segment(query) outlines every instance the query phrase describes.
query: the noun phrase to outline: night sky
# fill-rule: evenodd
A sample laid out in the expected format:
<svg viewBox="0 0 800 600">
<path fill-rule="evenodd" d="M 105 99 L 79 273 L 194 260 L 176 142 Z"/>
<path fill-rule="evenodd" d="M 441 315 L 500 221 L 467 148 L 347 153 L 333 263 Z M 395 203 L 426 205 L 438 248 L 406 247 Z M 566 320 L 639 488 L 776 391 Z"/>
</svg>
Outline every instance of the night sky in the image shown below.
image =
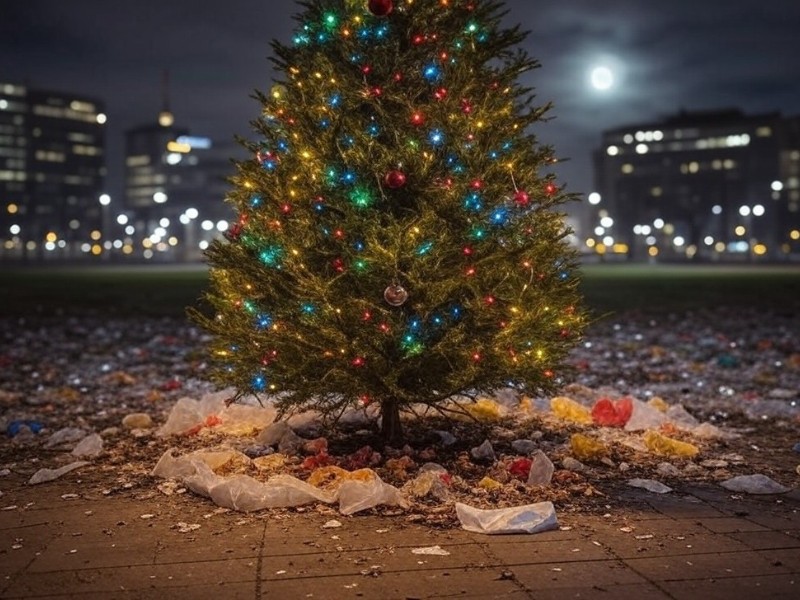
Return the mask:
<svg viewBox="0 0 800 600">
<path fill-rule="evenodd" d="M 652 120 L 677 111 L 737 107 L 751 113 L 777 111 L 792 115 L 800 112 L 800 0 L 507 0 L 509 24 L 521 23 L 530 32 L 525 48 L 543 64 L 523 81 L 535 87 L 540 102 L 554 101 L 553 120 L 535 130 L 540 139 L 554 146 L 559 156 L 571 158 L 558 173 L 572 192 L 592 192 L 590 151 L 599 144 L 601 130 L 628 123 Z M 289 43 L 295 24 L 291 17 L 301 9 L 293 0 L 137 0 L 130 2 L 103 0 L 0 0 L 0 81 L 27 82 L 31 87 L 72 91 L 106 100 L 111 154 L 109 192 L 121 195 L 122 133 L 127 128 L 154 121 L 160 109 L 162 70 L 170 69 L 171 107 L 178 123 L 189 127 L 192 133 L 229 141 L 235 133 L 250 137 L 249 121 L 258 115 L 259 105 L 249 97 L 253 89 L 269 90 L 274 74 L 268 59 L 272 38 Z M 595 66 L 606 66 L 614 72 L 614 85 L 604 92 L 591 87 L 590 72 Z"/>
</svg>

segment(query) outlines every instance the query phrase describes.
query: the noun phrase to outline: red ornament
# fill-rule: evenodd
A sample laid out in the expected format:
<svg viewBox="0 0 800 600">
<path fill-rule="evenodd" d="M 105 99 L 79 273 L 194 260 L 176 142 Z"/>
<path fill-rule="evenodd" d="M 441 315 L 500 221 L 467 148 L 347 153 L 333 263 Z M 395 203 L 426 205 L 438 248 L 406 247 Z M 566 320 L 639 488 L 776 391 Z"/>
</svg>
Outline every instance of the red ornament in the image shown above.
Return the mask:
<svg viewBox="0 0 800 600">
<path fill-rule="evenodd" d="M 242 232 L 243 227 L 243 223 L 232 223 L 229 227 L 225 234 L 228 239 L 232 241 L 238 240 Z"/>
<path fill-rule="evenodd" d="M 472 113 L 473 107 L 471 102 L 467 99 L 462 99 L 461 104 L 461 109 L 464 114 L 468 114 Z"/>
<path fill-rule="evenodd" d="M 518 190 L 514 196 L 514 202 L 518 205 L 523 207 L 528 205 L 530 199 L 528 193 L 522 190 Z"/>
<path fill-rule="evenodd" d="M 405 303 L 408 300 L 409 294 L 403 287 L 397 284 L 392 284 L 385 289 L 384 296 L 385 301 L 392 306 L 398 307 Z"/>
<path fill-rule="evenodd" d="M 441 101 L 445 99 L 447 95 L 447 89 L 442 87 L 435 90 L 434 95 L 435 99 Z"/>
<path fill-rule="evenodd" d="M 399 189 L 403 187 L 406 183 L 407 177 L 405 173 L 399 170 L 392 170 L 387 173 L 384 178 L 384 184 L 391 189 Z"/>
<path fill-rule="evenodd" d="M 548 195 L 553 195 L 557 190 L 557 186 L 552 183 L 548 183 L 545 187 L 545 190 Z"/>
<path fill-rule="evenodd" d="M 388 15 L 392 12 L 393 8 L 393 0 L 368 0 L 368 8 L 371 13 L 376 16 L 383 17 Z"/>
<path fill-rule="evenodd" d="M 414 112 L 411 117 L 410 121 L 412 125 L 416 126 L 420 126 L 424 124 L 425 118 L 423 114 L 419 112 Z"/>
</svg>

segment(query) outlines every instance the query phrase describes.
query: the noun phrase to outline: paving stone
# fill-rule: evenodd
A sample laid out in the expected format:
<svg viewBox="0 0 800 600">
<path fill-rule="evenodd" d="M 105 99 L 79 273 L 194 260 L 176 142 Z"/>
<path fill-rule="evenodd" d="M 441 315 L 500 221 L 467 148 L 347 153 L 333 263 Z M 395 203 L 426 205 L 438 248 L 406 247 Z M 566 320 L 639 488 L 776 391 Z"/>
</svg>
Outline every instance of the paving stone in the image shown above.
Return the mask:
<svg viewBox="0 0 800 600">
<path fill-rule="evenodd" d="M 705 580 L 664 582 L 663 588 L 675 600 L 695 600 L 699 598 L 706 600 L 732 600 L 741 598 L 749 600 L 796 600 L 800 594 L 800 578 L 796 575 L 779 574 L 750 577 L 741 577 Z"/>
<path fill-rule="evenodd" d="M 537 589 L 533 597 L 537 600 L 563 600 L 567 599 L 594 600 L 672 600 L 670 596 L 651 583 L 644 584 L 618 585 L 607 587 L 596 585 L 589 587 L 571 587 L 551 589 Z"/>
<path fill-rule="evenodd" d="M 562 562 L 542 564 L 530 564 L 514 566 L 513 571 L 517 579 L 528 588 L 538 593 L 538 590 L 556 588 L 560 589 L 577 587 L 588 588 L 595 586 L 606 587 L 615 587 L 620 585 L 643 584 L 648 583 L 645 579 L 621 561 L 615 560 L 602 560 L 567 563 Z"/>
<path fill-rule="evenodd" d="M 757 550 L 791 548 L 796 548 L 800 549 L 800 539 L 780 532 L 772 531 L 756 531 L 754 532 L 740 532 L 728 534 L 728 536 L 741 542 L 751 548 Z"/>
<path fill-rule="evenodd" d="M 696 554 L 689 556 L 665 556 L 625 559 L 625 563 L 649 580 L 657 581 L 684 580 L 733 577 L 769 575 L 789 572 L 788 568 L 774 565 L 771 561 L 748 552 L 731 552 L 725 553 Z"/>
<path fill-rule="evenodd" d="M 6 591 L 7 597 L 22 596 L 35 596 L 59 593 L 68 588 L 76 597 L 89 592 L 105 592 L 109 594 L 122 590 L 153 590 L 158 588 L 193 585 L 206 585 L 211 586 L 255 580 L 256 560 L 241 559 L 227 561 L 201 561 L 167 564 L 169 565 L 138 565 L 123 567 L 91 568 L 82 568 L 76 559 L 74 565 L 67 561 L 51 565 L 52 570 L 39 572 L 29 577 L 18 577 Z"/>
</svg>

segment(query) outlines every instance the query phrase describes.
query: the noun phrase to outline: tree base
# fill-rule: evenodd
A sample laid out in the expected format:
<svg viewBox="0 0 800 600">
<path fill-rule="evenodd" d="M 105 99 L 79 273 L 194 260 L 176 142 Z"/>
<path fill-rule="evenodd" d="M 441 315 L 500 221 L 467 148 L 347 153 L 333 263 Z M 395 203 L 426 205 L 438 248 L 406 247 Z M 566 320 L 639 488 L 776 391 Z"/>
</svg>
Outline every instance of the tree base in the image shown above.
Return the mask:
<svg viewBox="0 0 800 600">
<path fill-rule="evenodd" d="M 383 442 L 387 445 L 394 447 L 402 447 L 405 441 L 400 415 L 399 404 L 395 399 L 381 402 L 381 420 L 380 425 Z"/>
</svg>

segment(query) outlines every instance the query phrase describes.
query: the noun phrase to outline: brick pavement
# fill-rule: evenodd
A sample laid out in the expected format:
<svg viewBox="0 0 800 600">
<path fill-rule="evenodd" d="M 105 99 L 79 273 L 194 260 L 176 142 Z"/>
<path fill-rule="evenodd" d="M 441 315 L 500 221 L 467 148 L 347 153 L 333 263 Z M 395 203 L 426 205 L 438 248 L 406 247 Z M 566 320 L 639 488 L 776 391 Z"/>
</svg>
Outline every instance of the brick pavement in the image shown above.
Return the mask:
<svg viewBox="0 0 800 600">
<path fill-rule="evenodd" d="M 0 516 L 0 598 L 286 599 L 305 598 L 321 599 L 372 598 L 386 600 L 458 598 L 563 599 L 571 598 L 709 600 L 800 598 L 800 494 L 796 491 L 783 496 L 741 497 L 711 485 L 688 488 L 663 497 L 631 488 L 608 498 L 607 512 L 558 512 L 561 530 L 526 536 L 487 536 L 408 523 L 403 515 L 342 517 L 329 507 L 245 514 L 222 511 L 206 500 L 190 494 L 167 496 L 157 492 L 106 496 L 96 490 L 75 495 L 77 475 L 69 485 L 47 484 L 31 487 L 4 479 Z M 415 555 L 411 549 L 439 545 L 449 555 Z M 322 528 L 334 517 L 343 524 L 337 529 Z"/>
</svg>

